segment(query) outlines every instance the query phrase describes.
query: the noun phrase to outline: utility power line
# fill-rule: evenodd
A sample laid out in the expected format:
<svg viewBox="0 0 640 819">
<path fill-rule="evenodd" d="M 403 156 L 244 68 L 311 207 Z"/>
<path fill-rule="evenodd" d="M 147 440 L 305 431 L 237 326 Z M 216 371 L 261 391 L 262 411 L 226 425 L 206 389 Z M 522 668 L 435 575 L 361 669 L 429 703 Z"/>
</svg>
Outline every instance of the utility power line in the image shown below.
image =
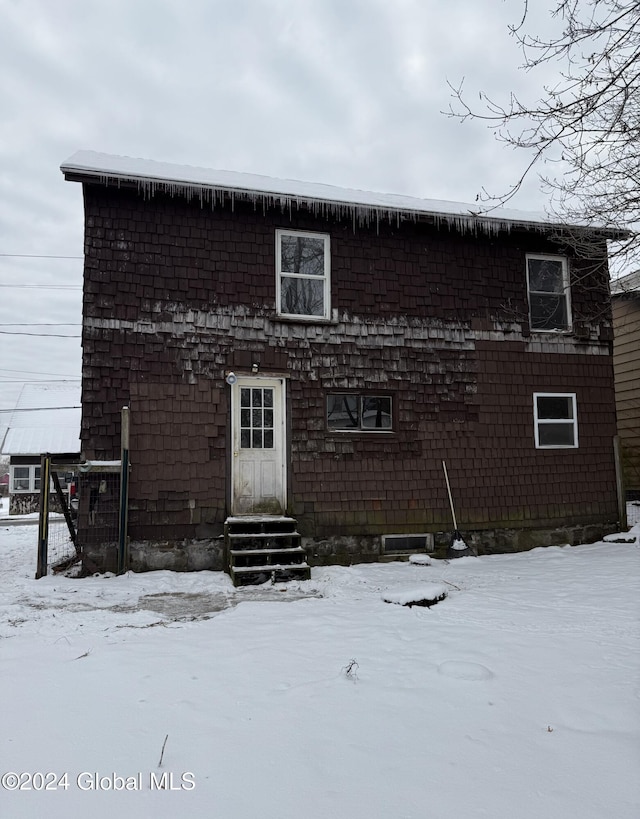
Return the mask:
<svg viewBox="0 0 640 819">
<path fill-rule="evenodd" d="M 77 405 L 77 406 L 48 407 L 22 408 L 4 409 L 0 409 L 0 413 L 28 412 L 41 411 L 59 410 L 76 409 L 81 409 L 81 406 Z"/>
<path fill-rule="evenodd" d="M 39 337 L 48 338 L 81 338 L 81 334 L 66 334 L 44 333 L 36 333 L 17 331 L 10 331 L 0 330 L 0 334 L 6 335 Z"/>
<path fill-rule="evenodd" d="M 0 375 L 0 384 L 4 385 L 9 384 L 18 384 L 31 383 L 42 384 L 63 383 L 67 383 L 71 381 L 79 382 L 81 380 L 80 378 L 72 379 L 56 379 L 48 378 L 41 381 L 30 382 L 26 382 L 22 379 L 18 379 L 8 378 Z"/>
<path fill-rule="evenodd" d="M 18 254 L 0 253 L 0 257 L 11 258 L 30 258 L 53 259 L 72 259 L 76 260 L 83 259 L 83 256 L 67 256 L 59 255 L 37 254 Z"/>
<path fill-rule="evenodd" d="M 29 374 L 49 376 L 49 375 L 53 376 L 57 378 L 73 380 L 77 380 L 75 376 L 65 376 L 59 373 L 50 373 L 39 371 L 26 371 L 22 369 L 18 370 L 0 367 L 0 372 L 18 373 L 25 374 Z"/>
<path fill-rule="evenodd" d="M 82 290 L 82 286 L 64 285 L 29 284 L 6 284 L 2 283 L 0 287 L 4 288 L 21 289 L 21 288 L 28 289 L 39 289 L 62 290 Z"/>
</svg>

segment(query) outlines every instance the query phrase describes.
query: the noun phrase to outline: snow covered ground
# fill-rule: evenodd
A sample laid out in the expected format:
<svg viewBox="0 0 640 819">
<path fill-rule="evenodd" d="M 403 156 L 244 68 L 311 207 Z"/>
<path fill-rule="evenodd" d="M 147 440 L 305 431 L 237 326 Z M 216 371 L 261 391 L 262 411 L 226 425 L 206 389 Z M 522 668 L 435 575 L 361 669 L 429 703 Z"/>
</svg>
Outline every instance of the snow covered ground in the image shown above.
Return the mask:
<svg viewBox="0 0 640 819">
<path fill-rule="evenodd" d="M 542 549 L 522 554 L 463 559 L 424 566 L 399 563 L 313 569 L 311 582 L 235 590 L 220 573 L 175 574 L 166 572 L 75 580 L 57 576 L 34 581 L 36 526 L 0 524 L 0 553 L 4 570 L 0 590 L 0 816 L 15 819 L 205 817 L 209 819 L 361 819 L 542 819 L 637 819 L 640 808 L 640 525 L 634 542 Z M 381 597 L 434 583 L 446 586 L 448 598 L 430 608 L 386 604 Z"/>
</svg>

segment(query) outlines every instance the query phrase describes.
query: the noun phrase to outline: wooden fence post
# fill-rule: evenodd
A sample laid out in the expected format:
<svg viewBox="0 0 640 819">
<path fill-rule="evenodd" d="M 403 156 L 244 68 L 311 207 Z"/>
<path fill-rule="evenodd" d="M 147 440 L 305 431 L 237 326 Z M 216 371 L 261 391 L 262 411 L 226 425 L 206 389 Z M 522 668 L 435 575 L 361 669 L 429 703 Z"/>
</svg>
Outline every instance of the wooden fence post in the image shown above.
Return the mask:
<svg viewBox="0 0 640 819">
<path fill-rule="evenodd" d="M 41 457 L 40 480 L 40 502 L 38 536 L 38 549 L 36 579 L 40 578 L 47 575 L 48 548 L 49 498 L 50 500 L 50 478 L 51 456 L 44 453 Z"/>
<path fill-rule="evenodd" d="M 626 495 L 624 485 L 624 479 L 622 465 L 619 436 L 615 435 L 613 439 L 615 468 L 618 503 L 619 524 L 622 530 L 626 530 L 627 526 L 626 499 Z"/>
</svg>

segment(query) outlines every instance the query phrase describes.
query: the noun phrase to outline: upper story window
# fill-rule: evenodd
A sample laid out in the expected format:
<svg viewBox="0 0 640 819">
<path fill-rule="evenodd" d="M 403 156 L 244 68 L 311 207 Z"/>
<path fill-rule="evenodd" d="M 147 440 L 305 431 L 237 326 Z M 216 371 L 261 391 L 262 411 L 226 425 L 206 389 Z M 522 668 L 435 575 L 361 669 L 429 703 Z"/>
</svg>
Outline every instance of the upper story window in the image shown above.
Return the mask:
<svg viewBox="0 0 640 819">
<path fill-rule="evenodd" d="M 531 331 L 568 331 L 571 326 L 570 303 L 570 293 L 566 258 L 557 256 L 527 255 L 527 280 Z"/>
<path fill-rule="evenodd" d="M 312 319 L 330 319 L 330 237 L 325 234 L 283 230 L 276 230 L 277 310 L 278 315 Z"/>
<path fill-rule="evenodd" d="M 327 425 L 330 430 L 349 431 L 392 431 L 392 396 L 381 396 L 347 393 L 342 394 L 332 394 L 327 396 Z"/>
<path fill-rule="evenodd" d="M 536 448 L 578 448 L 578 440 L 576 394 L 544 393 L 535 393 L 533 397 L 534 401 L 534 431 Z"/>
</svg>

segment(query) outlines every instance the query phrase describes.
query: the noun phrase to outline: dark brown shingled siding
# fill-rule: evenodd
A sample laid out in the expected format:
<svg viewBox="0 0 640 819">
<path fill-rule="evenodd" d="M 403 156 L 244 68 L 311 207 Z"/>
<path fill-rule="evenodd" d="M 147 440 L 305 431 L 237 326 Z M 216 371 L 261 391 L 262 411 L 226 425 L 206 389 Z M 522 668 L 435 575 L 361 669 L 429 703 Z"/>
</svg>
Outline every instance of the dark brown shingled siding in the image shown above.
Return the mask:
<svg viewBox="0 0 640 819">
<path fill-rule="evenodd" d="M 136 328 L 83 330 L 83 443 L 87 458 L 118 457 L 120 408 L 130 403 L 132 416 L 131 536 L 177 538 L 194 536 L 202 524 L 220 525 L 227 512 L 227 368 L 246 372 L 256 359 L 263 370 L 289 374 L 290 446 L 290 509 L 308 535 L 392 532 L 450 526 L 441 462 L 446 457 L 461 522 L 487 526 L 585 522 L 616 518 L 612 439 L 616 431 L 610 355 L 525 353 L 528 338 L 524 253 L 559 251 L 537 232 L 474 236 L 412 223 L 355 229 L 350 221 L 316 218 L 305 212 L 284 213 L 236 203 L 233 211 L 160 195 L 146 200 L 131 190 L 85 185 L 86 231 L 84 312 L 86 319 L 136 321 Z M 277 226 L 330 232 L 332 261 L 332 306 L 338 309 L 342 323 L 313 329 L 275 319 L 274 237 Z M 346 389 L 384 392 L 393 395 L 397 430 L 391 435 L 342 435 L 325 431 L 326 392 Z M 532 392 L 556 390 L 578 394 L 579 450 L 534 450 Z M 606 281 L 574 262 L 573 314 L 583 336 L 605 345 L 611 334 Z M 465 329 L 489 332 L 510 322 L 521 322 L 524 334 L 462 344 Z M 177 318 L 189 310 L 227 319 L 228 326 L 182 330 Z"/>
</svg>

